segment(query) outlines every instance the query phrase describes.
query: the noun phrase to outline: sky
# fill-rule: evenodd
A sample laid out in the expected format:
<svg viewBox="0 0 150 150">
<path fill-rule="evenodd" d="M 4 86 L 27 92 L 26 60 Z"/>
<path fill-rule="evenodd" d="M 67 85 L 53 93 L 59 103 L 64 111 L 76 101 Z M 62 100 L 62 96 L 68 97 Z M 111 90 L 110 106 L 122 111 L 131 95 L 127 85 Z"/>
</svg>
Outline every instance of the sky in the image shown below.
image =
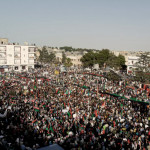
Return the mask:
<svg viewBox="0 0 150 150">
<path fill-rule="evenodd" d="M 21 44 L 25 42 L 32 44 L 34 43 L 38 46 L 51 46 L 55 47 L 70 46 L 77 48 L 101 49 L 106 48 L 111 50 L 142 51 L 150 51 L 150 0 L 2 0 L 0 3 L 0 37 L 8 38 L 10 42 L 17 42 Z"/>
</svg>

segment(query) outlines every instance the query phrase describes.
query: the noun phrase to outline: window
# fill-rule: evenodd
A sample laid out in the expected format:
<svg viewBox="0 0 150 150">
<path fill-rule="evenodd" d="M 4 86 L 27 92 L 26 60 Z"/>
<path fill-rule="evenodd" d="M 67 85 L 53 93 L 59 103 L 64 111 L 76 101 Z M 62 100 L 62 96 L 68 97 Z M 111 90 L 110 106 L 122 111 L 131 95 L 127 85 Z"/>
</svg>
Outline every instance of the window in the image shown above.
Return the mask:
<svg viewBox="0 0 150 150">
<path fill-rule="evenodd" d="M 29 64 L 33 64 L 34 62 L 34 60 L 30 59 L 32 60 L 28 60 Z"/>
<path fill-rule="evenodd" d="M 15 60 L 14 64 L 15 63 L 16 64 L 20 64 L 20 60 Z"/>
<path fill-rule="evenodd" d="M 35 48 L 33 47 L 29 47 L 28 52 L 35 52 Z"/>
<path fill-rule="evenodd" d="M 4 46 L 0 46 L 0 51 L 6 51 L 6 47 Z"/>
<path fill-rule="evenodd" d="M 18 66 L 15 66 L 15 70 L 18 70 Z"/>
<path fill-rule="evenodd" d="M 29 54 L 28 57 L 30 58 L 34 58 L 34 54 Z"/>
<path fill-rule="evenodd" d="M 28 66 L 28 69 L 31 69 L 32 67 L 33 66 Z"/>
<path fill-rule="evenodd" d="M 20 53 L 21 51 L 21 47 L 14 47 L 14 52 L 16 53 Z"/>
<path fill-rule="evenodd" d="M 12 57 L 12 54 L 8 54 L 9 57 Z"/>
<path fill-rule="evenodd" d="M 23 71 L 25 68 L 25 66 L 22 66 Z"/>
<path fill-rule="evenodd" d="M 0 64 L 6 64 L 8 62 L 5 60 L 0 60 Z"/>
<path fill-rule="evenodd" d="M 20 58 L 21 55 L 19 54 L 15 54 L 15 58 Z"/>
<path fill-rule="evenodd" d="M 6 53 L 0 53 L 0 57 L 3 58 L 7 57 L 6 56 Z"/>
</svg>

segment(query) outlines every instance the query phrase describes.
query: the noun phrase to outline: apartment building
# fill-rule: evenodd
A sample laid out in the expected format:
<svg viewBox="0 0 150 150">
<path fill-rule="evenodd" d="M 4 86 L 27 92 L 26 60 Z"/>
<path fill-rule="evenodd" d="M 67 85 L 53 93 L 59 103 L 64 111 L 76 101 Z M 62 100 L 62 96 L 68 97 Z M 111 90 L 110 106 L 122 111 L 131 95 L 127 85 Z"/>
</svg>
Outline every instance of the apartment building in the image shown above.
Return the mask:
<svg viewBox="0 0 150 150">
<path fill-rule="evenodd" d="M 139 58 L 138 56 L 129 56 L 128 58 L 127 71 L 128 74 L 133 72 L 133 71 L 136 67 L 136 63 L 138 62 Z"/>
<path fill-rule="evenodd" d="M 14 45 L 16 44 L 10 45 L 6 45 L 2 43 L 0 45 L 0 66 L 1 70 L 3 69 L 5 71 L 13 71 L 11 70 L 18 71 L 28 71 L 28 69 L 33 68 L 34 68 L 34 64 L 35 56 L 36 47 L 34 46 L 30 46 Z"/>
</svg>

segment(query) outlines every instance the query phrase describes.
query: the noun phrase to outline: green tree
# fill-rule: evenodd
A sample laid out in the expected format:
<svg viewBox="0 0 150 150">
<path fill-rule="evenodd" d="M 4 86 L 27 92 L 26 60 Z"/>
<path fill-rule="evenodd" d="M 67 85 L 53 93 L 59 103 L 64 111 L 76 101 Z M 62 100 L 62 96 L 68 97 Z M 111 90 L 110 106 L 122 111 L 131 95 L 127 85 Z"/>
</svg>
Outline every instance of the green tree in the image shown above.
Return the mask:
<svg viewBox="0 0 150 150">
<path fill-rule="evenodd" d="M 108 59 L 109 59 L 110 55 L 110 51 L 107 49 L 103 49 L 97 53 L 96 56 L 96 62 L 100 65 L 98 66 L 102 67 L 104 66 L 104 62 L 105 64 Z"/>
<path fill-rule="evenodd" d="M 39 60 L 41 63 L 47 63 L 48 55 L 49 55 L 47 50 L 45 46 L 41 49 L 43 50 L 39 50 L 40 53 Z"/>
<path fill-rule="evenodd" d="M 64 49 L 66 51 L 72 51 L 73 49 L 74 48 L 67 46 L 63 46 L 65 47 L 60 47 L 60 49 Z"/>
<path fill-rule="evenodd" d="M 64 52 L 62 54 L 62 63 L 64 64 L 66 61 L 66 56 Z"/>
<path fill-rule="evenodd" d="M 125 57 L 124 56 L 119 54 L 119 57 L 118 55 L 117 60 L 119 67 L 123 67 L 124 66 L 126 61 L 125 62 Z"/>
<path fill-rule="evenodd" d="M 145 83 L 150 83 L 150 58 L 149 53 L 145 53 L 141 54 L 136 64 L 135 65 L 136 68 L 134 69 L 136 77 L 135 78 L 139 81 L 143 82 L 143 83 L 147 82 Z"/>
<path fill-rule="evenodd" d="M 150 57 L 149 53 L 145 53 L 141 54 L 136 64 L 135 65 L 138 71 L 147 72 L 149 72 L 150 70 Z"/>
<path fill-rule="evenodd" d="M 51 53 L 47 56 L 49 57 L 48 62 L 51 63 L 55 62 L 56 59 L 56 55 L 53 53 Z"/>
<path fill-rule="evenodd" d="M 99 64 L 99 67 L 103 67 L 104 65 L 105 64 L 110 67 L 113 68 L 113 67 L 117 69 L 119 69 L 125 65 L 125 60 L 124 56 L 120 55 L 118 57 L 116 56 L 107 49 L 103 49 L 100 51 L 96 51 L 95 53 L 92 51 L 90 51 L 84 55 L 81 59 L 82 62 L 84 67 L 88 67 L 92 68 L 94 64 Z"/>
<path fill-rule="evenodd" d="M 55 62 L 54 61 L 56 57 L 54 53 L 52 53 L 48 54 L 48 52 L 45 46 L 41 49 L 43 50 L 39 50 L 40 53 L 39 60 L 42 64 L 49 63 Z"/>
<path fill-rule="evenodd" d="M 117 69 L 118 65 L 117 56 L 113 55 L 115 54 L 110 53 L 108 58 L 106 62 L 106 65 L 110 67 L 110 68 L 114 68 Z"/>
<path fill-rule="evenodd" d="M 96 64 L 96 53 L 95 53 L 91 51 L 87 53 L 81 58 L 81 61 L 83 65 L 83 67 L 86 67 L 84 68 L 89 67 L 92 69 L 93 65 Z"/>
<path fill-rule="evenodd" d="M 64 62 L 65 67 L 71 67 L 73 65 L 70 58 L 66 58 L 65 64 Z"/>
</svg>

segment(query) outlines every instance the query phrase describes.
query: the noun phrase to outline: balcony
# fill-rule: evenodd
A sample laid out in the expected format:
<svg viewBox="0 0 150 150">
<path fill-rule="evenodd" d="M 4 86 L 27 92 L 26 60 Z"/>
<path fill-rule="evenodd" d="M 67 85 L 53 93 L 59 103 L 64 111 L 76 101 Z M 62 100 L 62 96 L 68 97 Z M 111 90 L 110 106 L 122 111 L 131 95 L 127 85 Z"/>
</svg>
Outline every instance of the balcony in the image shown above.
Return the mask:
<svg viewBox="0 0 150 150">
<path fill-rule="evenodd" d="M 30 56 L 30 57 L 27 58 L 29 59 L 35 59 L 35 57 L 34 56 Z"/>
<path fill-rule="evenodd" d="M 29 47 L 28 52 L 29 53 L 35 53 L 36 49 L 33 47 Z"/>
<path fill-rule="evenodd" d="M 0 59 L 6 59 L 6 53 L 0 53 Z"/>
<path fill-rule="evenodd" d="M 7 64 L 7 61 L 5 60 L 0 60 L 0 64 Z"/>
<path fill-rule="evenodd" d="M 0 46 L 0 52 L 6 52 L 6 47 L 4 46 Z"/>
<path fill-rule="evenodd" d="M 15 59 L 14 64 L 20 64 L 20 60 L 16 60 Z"/>
<path fill-rule="evenodd" d="M 16 59 L 20 59 L 21 57 L 21 55 L 19 54 L 15 54 L 14 57 Z"/>
</svg>

